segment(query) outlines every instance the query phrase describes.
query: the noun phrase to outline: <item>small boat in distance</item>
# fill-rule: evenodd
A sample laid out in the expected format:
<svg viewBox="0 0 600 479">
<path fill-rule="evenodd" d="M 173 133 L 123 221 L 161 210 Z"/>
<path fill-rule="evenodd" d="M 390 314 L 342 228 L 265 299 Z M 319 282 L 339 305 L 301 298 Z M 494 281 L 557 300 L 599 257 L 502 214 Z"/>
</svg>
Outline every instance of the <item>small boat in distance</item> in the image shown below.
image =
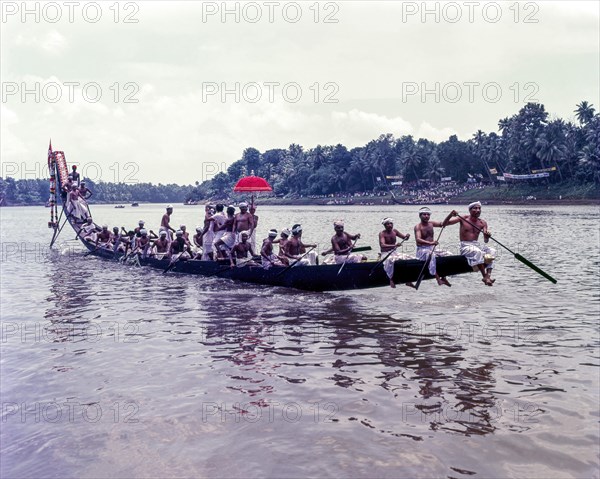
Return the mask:
<svg viewBox="0 0 600 479">
<path fill-rule="evenodd" d="M 114 209 L 115 208 L 119 208 L 117 209 L 125 208 L 125 206 L 123 205 L 115 205 Z"/>
<path fill-rule="evenodd" d="M 138 207 L 139 205 L 139 203 L 137 202 L 133 202 L 131 205 L 131 207 Z"/>
</svg>

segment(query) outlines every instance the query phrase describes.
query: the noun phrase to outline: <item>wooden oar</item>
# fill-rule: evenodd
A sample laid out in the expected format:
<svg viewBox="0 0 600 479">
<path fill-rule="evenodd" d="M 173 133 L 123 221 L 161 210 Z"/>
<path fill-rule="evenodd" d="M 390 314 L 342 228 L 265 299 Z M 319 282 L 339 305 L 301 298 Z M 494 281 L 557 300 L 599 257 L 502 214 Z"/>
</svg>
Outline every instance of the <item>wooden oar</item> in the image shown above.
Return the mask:
<svg viewBox="0 0 600 479">
<path fill-rule="evenodd" d="M 288 266 L 283 270 L 276 275 L 274 276 L 276 277 L 280 276 L 294 266 L 306 256 L 309 252 L 313 250 L 316 246 L 309 248 L 300 258 L 299 258 L 292 264 L 291 264 Z"/>
<path fill-rule="evenodd" d="M 437 246 L 437 244 L 435 244 L 432 249 L 421 270 L 414 287 L 417 291 L 424 277 L 425 272 L 429 265 L 433 257 L 435 249 Z M 439 242 L 442 233 L 445 227 L 445 224 L 441 229 L 436 241 L 437 242 Z"/>
<path fill-rule="evenodd" d="M 175 265 L 181 258 L 185 251 L 179 253 L 176 259 L 172 259 L 167 267 L 163 272 L 163 274 L 165 274 L 172 269 Z"/>
<path fill-rule="evenodd" d="M 369 274 L 369 278 L 372 275 L 375 270 L 380 264 L 384 263 L 387 258 L 398 248 L 409 238 L 405 238 L 407 239 L 404 239 L 399 243 L 391 250 L 387 253 L 387 255 L 378 262 L 375 265 L 371 270 Z M 360 247 L 353 250 L 355 251 L 359 251 Z"/>
<path fill-rule="evenodd" d="M 341 266 L 336 275 L 336 277 L 339 276 L 343 269 L 349 257 L 349 256 L 352 252 L 357 241 L 358 241 L 358 237 L 352 244 L 347 254 L 346 253 L 346 258 L 343 262 Z"/>
<path fill-rule="evenodd" d="M 518 253 L 513 252 L 512 250 L 491 236 L 488 237 L 512 254 L 515 258 L 547 279 L 556 285 L 557 280 L 542 270 L 537 266 L 528 260 Z M 483 230 L 465 218 L 459 215 L 460 220 L 465 221 L 479 231 L 483 233 Z"/>
</svg>

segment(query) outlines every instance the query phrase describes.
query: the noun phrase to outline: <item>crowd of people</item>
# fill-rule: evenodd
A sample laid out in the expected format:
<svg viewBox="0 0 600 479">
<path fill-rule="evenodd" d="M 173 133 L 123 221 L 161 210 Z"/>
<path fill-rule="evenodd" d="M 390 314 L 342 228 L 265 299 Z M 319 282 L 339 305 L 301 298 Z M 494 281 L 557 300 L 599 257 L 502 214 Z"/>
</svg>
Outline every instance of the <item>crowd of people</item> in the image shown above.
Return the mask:
<svg viewBox="0 0 600 479">
<path fill-rule="evenodd" d="M 270 229 L 257 252 L 256 231 L 259 219 L 254 206 L 241 202 L 237 214 L 235 207 L 221 204 L 205 206 L 204 225 L 197 227 L 194 235 L 190 235 L 185 225 L 180 225 L 177 230 L 171 226 L 172 205 L 168 205 L 161 221 L 158 235 L 145 227 L 145 222 L 140 220 L 137 227 L 129 231 L 115 227 L 110 232 L 107 225 L 97 226 L 88 215 L 79 232 L 83 240 L 94 244 L 95 248 L 106 248 L 123 259 L 132 258 L 170 258 L 170 264 L 180 261 L 192 260 L 228 262 L 232 268 L 257 267 L 268 269 L 274 266 L 289 267 L 313 266 L 320 264 L 314 245 L 302 241 L 302 224 L 296 224 L 279 232 L 275 229 Z M 481 203 L 475 202 L 469 205 L 469 216 L 461 216 L 454 210 L 441 222 L 431 220 L 431 211 L 426 206 L 419 210 L 419 222 L 414 228 L 416 244 L 416 259 L 423 260 L 431 276 L 435 277 L 439 285 L 452 286 L 445 277 L 438 274 L 436 265 L 438 257 L 449 255 L 449 252 L 437 250 L 438 242 L 434 237 L 434 229 L 460 223 L 461 254 L 466 257 L 469 265 L 480 270 L 485 285 L 492 286 L 495 280 L 491 279 L 495 251 L 487 246 L 490 235 L 486 222 L 480 218 Z M 411 236 L 395 229 L 393 218 L 382 219 L 383 230 L 377 235 L 380 251 L 378 261 L 382 263 L 392 288 L 396 286 L 393 279 L 395 262 L 400 259 L 411 259 L 398 248 Z M 335 234 L 331 237 L 331 248 L 323 252 L 323 264 L 343 264 L 367 261 L 367 257 L 354 251 L 356 242 L 362 235 L 347 233 L 343 220 L 336 220 L 333 224 Z M 479 243 L 479 234 L 483 232 L 484 244 Z M 406 285 L 419 288 L 411 282 Z"/>
</svg>

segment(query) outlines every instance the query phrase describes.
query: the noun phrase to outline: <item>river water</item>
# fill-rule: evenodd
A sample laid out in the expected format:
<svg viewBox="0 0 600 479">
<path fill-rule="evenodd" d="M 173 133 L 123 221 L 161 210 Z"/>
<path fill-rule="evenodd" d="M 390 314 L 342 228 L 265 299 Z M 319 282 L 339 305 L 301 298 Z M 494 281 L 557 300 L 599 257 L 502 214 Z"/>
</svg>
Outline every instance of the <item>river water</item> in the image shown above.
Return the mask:
<svg viewBox="0 0 600 479">
<path fill-rule="evenodd" d="M 192 277 L 121 264 L 83 255 L 67 225 L 56 248 L 49 252 L 48 208 L 1 208 L 1 348 L 1 476 L 8 478 L 73 477 L 96 478 L 163 477 L 292 478 L 305 477 L 580 478 L 599 477 L 599 316 L 600 214 L 597 207 L 483 207 L 483 214 L 498 239 L 558 279 L 555 286 L 499 249 L 494 288 L 483 286 L 478 273 L 451 277 L 451 289 L 426 281 L 417 292 L 404 286 L 338 293 L 315 293 L 250 285 L 213 278 Z M 382 216 L 392 216 L 399 231 L 408 232 L 418 222 L 417 206 L 258 207 L 260 238 L 270 229 L 303 223 L 305 240 L 327 247 L 334 219 L 344 218 L 347 232 L 363 234 L 359 244 L 375 246 Z M 138 208 L 92 207 L 96 222 L 133 228 L 141 217 L 157 232 L 164 205 L 142 205 Z M 204 208 L 176 206 L 172 224 L 199 225 Z M 456 251 L 458 239 L 457 225 L 445 229 L 440 246 Z M 432 219 L 442 220 L 449 207 L 436 205 Z"/>
</svg>

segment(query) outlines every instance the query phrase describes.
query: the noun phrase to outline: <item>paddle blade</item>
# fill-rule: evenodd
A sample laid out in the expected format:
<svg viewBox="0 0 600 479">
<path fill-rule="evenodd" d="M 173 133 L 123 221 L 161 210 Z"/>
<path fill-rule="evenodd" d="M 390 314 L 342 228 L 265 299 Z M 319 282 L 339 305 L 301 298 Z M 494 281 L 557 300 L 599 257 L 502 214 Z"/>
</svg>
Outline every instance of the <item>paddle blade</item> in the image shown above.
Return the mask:
<svg viewBox="0 0 600 479">
<path fill-rule="evenodd" d="M 545 272 L 535 265 L 519 254 L 515 252 L 514 256 L 516 259 L 520 261 L 527 266 L 535 271 L 539 274 L 555 284 L 557 283 L 557 280 Z"/>
</svg>

